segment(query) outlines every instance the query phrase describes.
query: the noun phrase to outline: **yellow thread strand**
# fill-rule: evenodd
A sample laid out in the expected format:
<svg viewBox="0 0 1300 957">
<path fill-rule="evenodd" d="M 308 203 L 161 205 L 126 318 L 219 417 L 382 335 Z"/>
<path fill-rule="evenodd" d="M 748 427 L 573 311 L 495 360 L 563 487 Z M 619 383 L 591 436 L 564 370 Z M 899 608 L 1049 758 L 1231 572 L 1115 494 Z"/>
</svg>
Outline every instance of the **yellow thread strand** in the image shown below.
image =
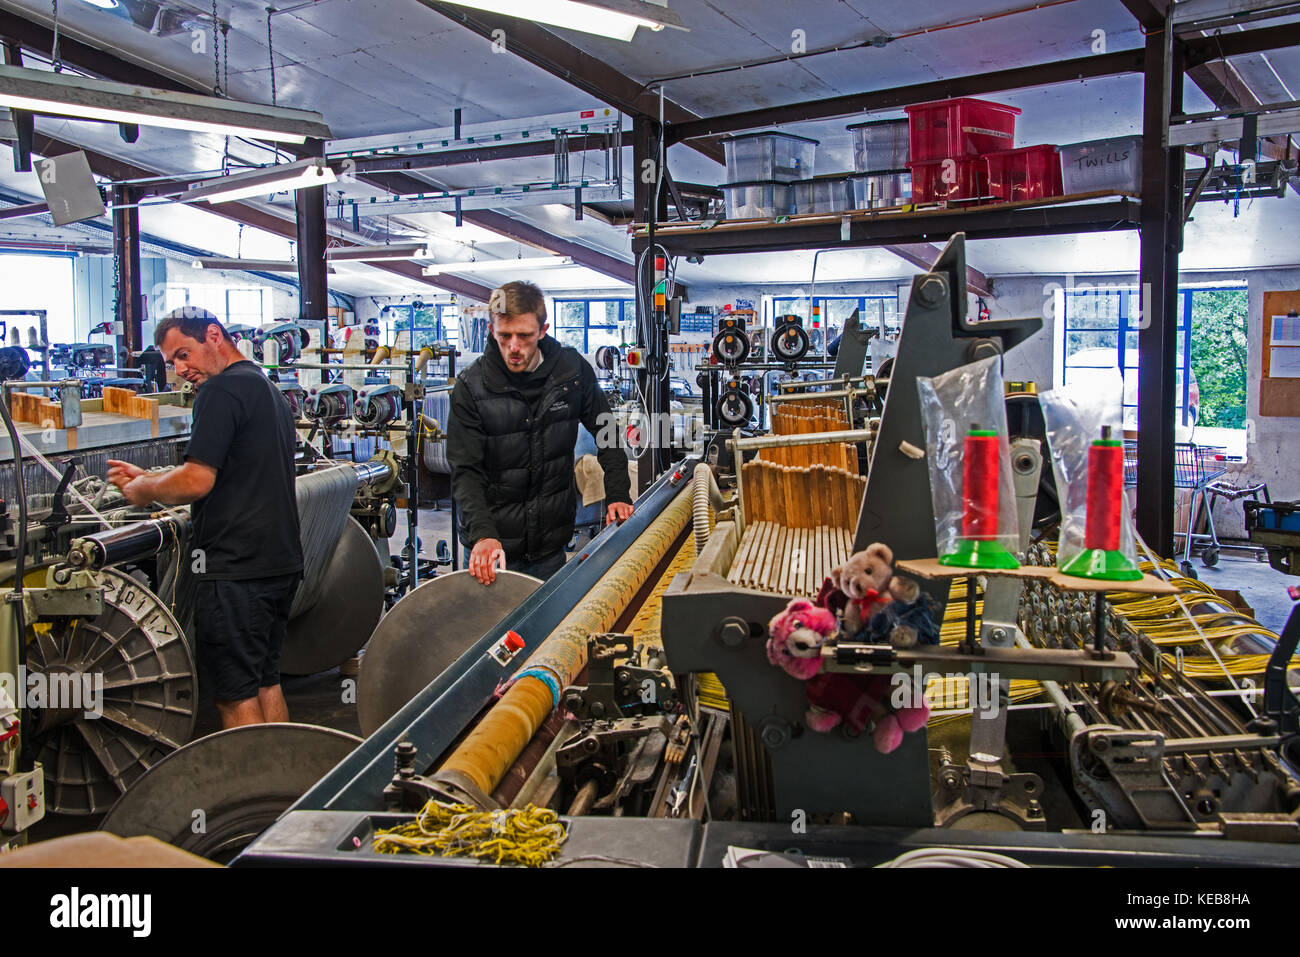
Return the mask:
<svg viewBox="0 0 1300 957">
<path fill-rule="evenodd" d="M 462 856 L 490 860 L 494 863 L 539 867 L 556 857 L 567 838 L 567 831 L 555 812 L 529 804 L 525 808 L 481 812 L 463 804 L 445 804 L 430 799 L 410 823 L 377 831 L 373 841 L 374 850 L 381 853 L 414 853 L 426 856 Z"/>
</svg>

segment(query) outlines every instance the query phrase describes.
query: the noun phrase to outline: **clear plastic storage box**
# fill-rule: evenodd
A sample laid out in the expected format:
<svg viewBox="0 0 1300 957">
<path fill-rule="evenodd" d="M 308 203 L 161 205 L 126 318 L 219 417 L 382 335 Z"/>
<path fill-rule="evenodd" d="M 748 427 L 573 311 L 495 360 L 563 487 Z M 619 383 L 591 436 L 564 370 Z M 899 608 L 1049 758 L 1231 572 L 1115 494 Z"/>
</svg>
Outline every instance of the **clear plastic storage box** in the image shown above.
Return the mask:
<svg viewBox="0 0 1300 957">
<path fill-rule="evenodd" d="M 1060 146 L 1060 153 L 1063 191 L 1066 195 L 1103 190 L 1139 192 L 1141 188 L 1142 154 L 1142 136 L 1127 136 Z"/>
<path fill-rule="evenodd" d="M 906 168 L 872 173 L 860 173 L 851 177 L 853 185 L 855 209 L 863 209 L 890 207 L 904 205 L 912 202 L 912 191 L 911 174 Z"/>
<path fill-rule="evenodd" d="M 800 214 L 816 214 L 833 213 L 855 208 L 851 178 L 848 174 L 819 177 L 801 180 L 791 184 L 794 212 Z"/>
<path fill-rule="evenodd" d="M 889 171 L 903 168 L 910 158 L 909 145 L 909 121 L 905 118 L 872 121 L 848 126 L 848 130 L 854 134 L 854 154 L 855 170 L 860 173 Z"/>
<path fill-rule="evenodd" d="M 726 215 L 727 219 L 747 219 L 768 218 L 792 214 L 792 187 L 786 182 L 762 181 L 739 182 L 720 186 L 725 196 Z"/>
<path fill-rule="evenodd" d="M 748 183 L 759 181 L 790 182 L 811 177 L 814 173 L 815 154 L 819 141 L 795 135 L 770 131 L 725 137 L 723 141 L 729 182 Z"/>
</svg>

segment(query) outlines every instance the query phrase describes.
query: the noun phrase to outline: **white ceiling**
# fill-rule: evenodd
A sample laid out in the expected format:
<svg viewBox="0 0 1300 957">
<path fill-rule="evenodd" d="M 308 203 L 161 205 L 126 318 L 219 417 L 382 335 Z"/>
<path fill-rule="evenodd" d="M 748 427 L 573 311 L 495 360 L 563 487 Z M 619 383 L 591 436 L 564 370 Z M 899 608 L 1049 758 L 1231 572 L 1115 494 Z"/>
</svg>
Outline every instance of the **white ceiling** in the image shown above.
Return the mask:
<svg viewBox="0 0 1300 957">
<path fill-rule="evenodd" d="M 324 0 L 273 18 L 277 103 L 321 111 L 337 138 L 449 125 L 458 107 L 466 123 L 537 115 L 594 106 L 589 97 L 517 56 L 493 53 L 491 43 L 413 0 Z M 666 84 L 668 97 L 702 116 L 1090 55 L 1097 29 L 1111 51 L 1139 47 L 1143 37 L 1119 0 L 1075 0 L 1038 10 L 896 40 L 889 44 Z M 642 31 L 628 44 L 555 28 L 564 39 L 640 82 L 675 73 L 734 64 L 790 52 L 793 31 L 803 30 L 808 49 L 858 42 L 878 34 L 898 35 L 1008 10 L 1007 0 L 966 0 L 904 5 L 855 0 L 669 0 L 691 31 Z M 993 97 L 1021 108 L 1017 144 L 1074 142 L 1140 130 L 1141 78 L 1126 76 L 1057 85 Z M 1184 269 L 1289 265 L 1300 261 L 1293 238 L 1300 200 L 1293 192 L 1283 200 L 1258 200 L 1233 217 L 1231 208 L 1198 206 L 1182 259 Z M 1133 270 L 1137 265 L 1137 233 L 973 242 L 970 262 L 988 274 Z M 192 52 L 192 35 L 154 36 L 83 0 L 66 0 L 60 7 L 61 32 L 176 78 L 212 85 L 212 51 Z M 176 173 L 220 168 L 225 138 L 142 128 L 137 144 L 124 144 L 111 126 L 41 119 L 41 130 L 145 167 Z M 287 242 L 255 230 L 238 227 L 199 209 L 144 210 L 143 226 L 162 238 L 208 249 L 215 254 L 285 258 Z M 265 0 L 221 0 L 218 14 L 231 23 L 228 92 L 237 99 L 271 102 Z M 702 286 L 735 282 L 807 282 L 812 253 L 711 257 L 700 265 L 680 263 L 678 278 Z M 517 257 L 520 245 L 470 224 L 457 228 L 446 214 L 403 216 L 397 226 L 426 234 L 439 261 Z M 511 216 L 630 263 L 628 233 L 591 217 L 576 223 L 571 208 L 555 205 L 505 211 Z M 1265 101 L 1292 98 L 1300 91 L 1300 50 L 1234 60 Z M 428 179 L 454 188 L 550 178 L 551 160 L 542 158 L 441 169 Z M 823 255 L 818 271 L 829 280 L 905 278 L 916 271 L 880 250 Z M 370 267 L 353 265 L 331 276 L 331 288 L 351 294 L 429 293 L 429 287 Z M 848 119 L 791 126 L 790 130 L 819 138 L 818 173 L 852 168 Z M 583 266 L 511 274 L 559 289 L 628 289 Z M 726 170 L 685 146 L 670 149 L 670 168 L 681 181 L 721 183 Z M 48 0 L 0 0 L 0 7 L 42 24 L 50 22 Z M 39 199 L 34 177 L 10 173 L 11 165 L 0 159 L 0 187 Z M 228 149 L 236 161 L 265 164 L 275 156 L 255 145 L 233 140 Z M 1189 82 L 1185 109 L 1208 110 L 1210 102 Z M 631 195 L 631 150 L 623 150 L 625 195 Z M 379 195 L 362 184 L 347 184 L 347 196 Z M 189 0 L 199 25 L 207 4 Z M 489 286 L 496 273 L 464 277 Z"/>
</svg>

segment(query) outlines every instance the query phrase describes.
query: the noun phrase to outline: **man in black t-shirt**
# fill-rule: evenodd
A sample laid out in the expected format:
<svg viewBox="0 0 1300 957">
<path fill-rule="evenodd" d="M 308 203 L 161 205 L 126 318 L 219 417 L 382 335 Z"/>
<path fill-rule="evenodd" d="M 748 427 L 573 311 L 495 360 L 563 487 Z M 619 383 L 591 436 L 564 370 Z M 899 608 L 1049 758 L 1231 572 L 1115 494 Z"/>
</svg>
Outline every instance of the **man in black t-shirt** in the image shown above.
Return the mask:
<svg viewBox="0 0 1300 957">
<path fill-rule="evenodd" d="M 303 565 L 293 463 L 297 435 L 288 405 L 258 366 L 242 357 L 228 333 L 211 313 L 195 307 L 181 307 L 157 323 L 154 341 L 178 375 L 196 387 L 191 436 L 183 466 L 152 474 L 128 463 L 110 459 L 108 477 L 134 505 L 192 503 L 193 546 L 191 568 L 197 579 L 195 629 L 200 670 L 211 680 L 223 727 L 289 721 L 280 683 L 279 662 L 290 608 L 302 575 Z"/>
</svg>

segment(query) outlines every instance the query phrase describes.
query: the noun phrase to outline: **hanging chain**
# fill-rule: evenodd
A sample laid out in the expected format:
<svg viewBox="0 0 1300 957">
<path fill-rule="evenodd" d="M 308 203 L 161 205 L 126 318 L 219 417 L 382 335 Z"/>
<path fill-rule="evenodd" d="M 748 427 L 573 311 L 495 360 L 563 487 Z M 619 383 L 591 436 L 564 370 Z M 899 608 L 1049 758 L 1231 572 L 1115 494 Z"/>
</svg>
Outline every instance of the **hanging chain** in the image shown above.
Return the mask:
<svg viewBox="0 0 1300 957">
<path fill-rule="evenodd" d="M 272 16 L 275 11 L 273 7 L 267 7 L 267 26 L 268 52 L 269 59 L 272 101 L 273 106 L 277 104 L 276 82 L 274 56 L 272 30 Z"/>
<path fill-rule="evenodd" d="M 60 42 L 58 8 L 58 0 L 52 0 L 53 28 L 53 35 L 51 57 L 53 69 L 56 74 L 62 72 L 62 65 L 60 53 Z"/>
<path fill-rule="evenodd" d="M 224 87 L 228 95 L 230 91 L 229 66 L 228 58 L 229 48 L 229 39 L 230 23 L 222 23 L 222 59 L 223 61 L 222 74 L 224 78 Z"/>
<path fill-rule="evenodd" d="M 219 19 L 217 5 L 217 0 L 212 1 L 212 36 L 214 67 L 214 79 L 213 96 L 221 96 L 222 92 L 219 54 L 220 52 Z"/>
</svg>

